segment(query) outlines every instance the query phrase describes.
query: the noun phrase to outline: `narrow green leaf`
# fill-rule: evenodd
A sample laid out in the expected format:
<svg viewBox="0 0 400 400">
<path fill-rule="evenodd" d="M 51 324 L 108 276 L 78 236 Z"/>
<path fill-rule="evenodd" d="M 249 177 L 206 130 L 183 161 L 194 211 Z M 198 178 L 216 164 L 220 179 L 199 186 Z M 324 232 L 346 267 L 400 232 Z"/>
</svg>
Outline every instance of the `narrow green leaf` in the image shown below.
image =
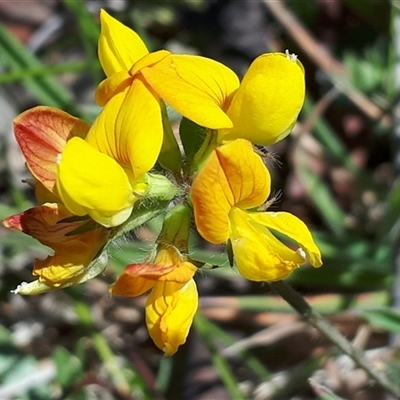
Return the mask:
<svg viewBox="0 0 400 400">
<path fill-rule="evenodd" d="M 362 316 L 371 324 L 387 331 L 395 333 L 400 334 L 400 313 L 391 309 L 387 308 L 378 308 L 376 309 L 362 310 L 358 313 Z"/>
<path fill-rule="evenodd" d="M 41 103 L 63 109 L 77 116 L 81 116 L 76 106 L 71 95 L 65 88 L 50 77 L 42 76 L 29 78 L 24 81 L 27 88 Z M 25 48 L 21 42 L 19 42 L 0 22 L 0 64 L 10 71 L 22 71 L 41 68 L 42 64 L 38 59 Z"/>
</svg>

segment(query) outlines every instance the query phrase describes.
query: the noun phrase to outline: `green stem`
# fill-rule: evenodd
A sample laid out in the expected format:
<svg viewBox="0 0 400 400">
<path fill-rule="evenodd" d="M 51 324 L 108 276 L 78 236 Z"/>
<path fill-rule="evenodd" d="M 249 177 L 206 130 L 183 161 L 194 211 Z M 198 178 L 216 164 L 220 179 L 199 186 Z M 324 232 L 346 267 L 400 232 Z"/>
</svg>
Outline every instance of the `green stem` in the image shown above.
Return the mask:
<svg viewBox="0 0 400 400">
<path fill-rule="evenodd" d="M 398 398 L 400 397 L 400 387 L 396 384 L 388 380 L 386 376 L 378 372 L 369 362 L 362 351 L 356 348 L 332 325 L 321 315 L 317 312 L 305 301 L 303 297 L 283 281 L 269 283 L 270 287 L 295 309 L 304 319 L 312 325 L 332 343 L 336 345 L 342 352 L 350 357 L 360 368 L 364 369 L 373 380 L 387 391 Z"/>
</svg>

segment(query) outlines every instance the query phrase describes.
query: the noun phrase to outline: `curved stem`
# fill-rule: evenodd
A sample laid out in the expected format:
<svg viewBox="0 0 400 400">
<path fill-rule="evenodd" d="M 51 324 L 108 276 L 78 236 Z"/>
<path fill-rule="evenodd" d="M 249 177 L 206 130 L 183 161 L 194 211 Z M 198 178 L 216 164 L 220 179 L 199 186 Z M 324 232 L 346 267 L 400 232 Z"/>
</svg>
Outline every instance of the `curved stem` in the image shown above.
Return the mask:
<svg viewBox="0 0 400 400">
<path fill-rule="evenodd" d="M 400 397 L 400 387 L 395 383 L 387 379 L 386 375 L 379 373 L 368 360 L 360 349 L 355 348 L 342 334 L 321 315 L 317 312 L 305 301 L 303 297 L 287 284 L 282 281 L 268 283 L 269 286 L 297 311 L 304 319 L 312 325 L 332 343 L 336 345 L 342 352 L 350 357 L 360 368 L 364 369 L 373 380 L 387 391 L 398 398 Z"/>
</svg>

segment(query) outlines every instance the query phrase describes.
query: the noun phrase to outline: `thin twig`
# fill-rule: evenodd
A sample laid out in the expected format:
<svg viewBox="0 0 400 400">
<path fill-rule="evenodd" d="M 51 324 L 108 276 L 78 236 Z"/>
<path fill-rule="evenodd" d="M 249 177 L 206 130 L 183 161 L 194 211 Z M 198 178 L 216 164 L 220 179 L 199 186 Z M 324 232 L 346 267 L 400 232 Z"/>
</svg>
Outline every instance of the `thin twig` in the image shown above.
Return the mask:
<svg viewBox="0 0 400 400">
<path fill-rule="evenodd" d="M 342 352 L 350 357 L 360 368 L 364 369 L 373 380 L 387 391 L 398 398 L 400 397 L 400 387 L 395 383 L 388 380 L 386 376 L 375 369 L 367 359 L 362 351 L 356 348 L 332 325 L 321 315 L 317 312 L 305 301 L 303 297 L 287 284 L 282 281 L 269 283 L 270 287 L 295 309 L 300 315 L 328 339 L 332 343 L 338 347 Z"/>
</svg>

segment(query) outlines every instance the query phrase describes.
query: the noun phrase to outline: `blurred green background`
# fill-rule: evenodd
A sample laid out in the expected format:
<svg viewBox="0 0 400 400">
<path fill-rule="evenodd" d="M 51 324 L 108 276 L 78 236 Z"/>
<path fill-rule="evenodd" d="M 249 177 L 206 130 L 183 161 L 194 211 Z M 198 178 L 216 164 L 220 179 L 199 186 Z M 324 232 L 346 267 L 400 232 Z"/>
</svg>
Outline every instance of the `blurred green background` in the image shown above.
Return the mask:
<svg viewBox="0 0 400 400">
<path fill-rule="evenodd" d="M 166 48 L 174 52 L 200 54 L 222 61 L 242 76 L 253 59 L 262 52 L 287 50 L 298 55 L 306 70 L 307 98 L 298 123 L 289 138 L 271 148 L 281 163 L 270 163 L 274 193 L 282 193 L 273 209 L 290 211 L 309 224 L 323 253 L 324 266 L 317 270 L 304 265 L 287 280 L 345 334 L 366 349 L 375 362 L 384 362 L 392 375 L 400 378 L 396 336 L 400 331 L 399 257 L 400 171 L 399 79 L 396 73 L 400 58 L 399 2 L 382 0 L 258 1 L 235 0 L 159 1 L 129 0 L 47 1 L 32 0 L 26 2 L 0 1 L 0 218 L 17 213 L 35 204 L 34 194 L 21 180 L 29 177 L 12 133 L 12 119 L 27 108 L 40 104 L 57 107 L 92 122 L 99 110 L 93 101 L 95 87 L 104 77 L 97 58 L 98 14 L 101 7 L 140 34 L 151 50 Z M 10 293 L 21 281 L 32 281 L 31 269 L 34 258 L 46 257 L 48 250 L 28 237 L 0 227 L 0 399 L 256 399 L 381 399 L 384 393 L 369 385 L 368 378 L 359 379 L 354 365 L 343 373 L 340 358 L 324 339 L 304 323 L 263 284 L 247 282 L 228 266 L 222 249 L 211 247 L 197 240 L 192 245 L 193 256 L 225 268 L 198 273 L 197 280 L 201 296 L 200 309 L 188 341 L 173 358 L 165 358 L 148 337 L 143 318 L 144 299 L 108 298 L 108 286 L 127 264 L 143 259 L 162 222 L 157 219 L 113 246 L 108 272 L 82 286 L 33 297 L 23 297 Z"/>
</svg>

